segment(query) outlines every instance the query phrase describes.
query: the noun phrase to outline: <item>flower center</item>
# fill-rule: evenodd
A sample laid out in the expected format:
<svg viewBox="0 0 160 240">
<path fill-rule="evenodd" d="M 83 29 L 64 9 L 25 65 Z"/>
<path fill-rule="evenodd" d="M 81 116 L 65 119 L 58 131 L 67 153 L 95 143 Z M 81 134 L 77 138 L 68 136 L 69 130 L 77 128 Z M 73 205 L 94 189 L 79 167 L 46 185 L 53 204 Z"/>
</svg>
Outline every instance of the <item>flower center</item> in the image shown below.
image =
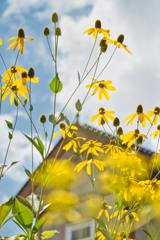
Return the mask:
<svg viewBox="0 0 160 240">
<path fill-rule="evenodd" d="M 13 90 L 11 91 L 18 91 L 17 86 L 13 86 L 11 89 Z"/>
<path fill-rule="evenodd" d="M 22 72 L 21 74 L 21 78 L 27 78 L 27 73 L 26 72 Z"/>
<path fill-rule="evenodd" d="M 104 88 L 104 84 L 100 83 L 99 86 L 100 88 Z"/>
<path fill-rule="evenodd" d="M 60 123 L 59 126 L 62 130 L 64 130 L 66 126 L 64 123 Z"/>
<path fill-rule="evenodd" d="M 160 108 L 159 107 L 155 107 L 154 110 L 155 115 L 158 115 L 160 111 Z"/>
<path fill-rule="evenodd" d="M 122 34 L 120 34 L 117 39 L 118 42 L 123 43 L 124 39 L 124 35 Z"/>
<path fill-rule="evenodd" d="M 103 108 L 99 108 L 99 114 L 104 115 L 105 113 L 105 109 Z"/>
<path fill-rule="evenodd" d="M 101 208 L 105 210 L 107 207 L 107 202 L 106 201 L 102 201 L 101 206 L 103 207 Z"/>
<path fill-rule="evenodd" d="M 25 36 L 25 34 L 23 28 L 19 28 L 18 33 L 18 37 L 20 38 L 24 38 Z"/>
<path fill-rule="evenodd" d="M 92 148 L 94 147 L 94 144 L 92 143 L 88 146 Z"/>
<path fill-rule="evenodd" d="M 72 135 L 73 140 L 74 139 L 78 137 L 78 136 L 76 132 L 73 132 Z"/>
<path fill-rule="evenodd" d="M 110 145 L 116 145 L 116 141 L 113 139 L 111 140 L 110 141 Z"/>
<path fill-rule="evenodd" d="M 11 66 L 10 70 L 11 68 L 11 73 L 13 73 L 13 74 L 17 72 L 16 67 L 15 66 Z"/>
<path fill-rule="evenodd" d="M 137 107 L 137 111 L 138 115 L 139 113 L 143 113 L 143 108 L 141 104 L 140 103 Z"/>
<path fill-rule="evenodd" d="M 157 128 L 157 130 L 160 130 L 160 125 L 158 125 Z"/>
<path fill-rule="evenodd" d="M 96 20 L 95 24 L 95 28 L 101 28 L 101 21 L 100 20 Z"/>
</svg>

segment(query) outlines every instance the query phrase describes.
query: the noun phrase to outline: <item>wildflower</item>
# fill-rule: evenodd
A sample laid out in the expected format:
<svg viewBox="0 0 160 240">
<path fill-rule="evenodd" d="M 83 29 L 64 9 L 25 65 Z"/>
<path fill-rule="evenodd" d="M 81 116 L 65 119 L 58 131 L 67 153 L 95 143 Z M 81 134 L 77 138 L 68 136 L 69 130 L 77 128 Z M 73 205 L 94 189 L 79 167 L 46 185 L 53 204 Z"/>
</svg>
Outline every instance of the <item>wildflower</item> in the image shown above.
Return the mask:
<svg viewBox="0 0 160 240">
<path fill-rule="evenodd" d="M 27 88 L 23 86 L 20 85 L 22 84 L 18 81 L 14 82 L 15 83 L 10 82 L 6 83 L 5 86 L 1 88 L 2 100 L 3 100 L 7 97 L 10 92 L 12 92 L 10 98 L 10 102 L 12 106 L 13 104 L 14 98 L 15 96 L 17 100 L 20 104 L 21 105 L 20 97 L 19 96 L 19 92 L 24 98 L 28 99 L 28 97 L 26 93 L 27 92 L 31 92 L 30 89 Z"/>
<path fill-rule="evenodd" d="M 128 124 L 132 125 L 132 123 L 135 117 L 138 115 L 140 123 L 142 123 L 143 128 L 145 125 L 145 120 L 144 122 L 145 117 L 152 125 L 152 122 L 150 118 L 145 114 L 143 113 L 143 109 L 142 105 L 139 105 L 138 104 L 136 113 L 130 115 L 124 119 L 123 123 L 130 118 L 129 123 L 128 121 L 127 126 Z"/>
<path fill-rule="evenodd" d="M 11 66 L 10 69 L 6 70 L 3 74 L 4 75 L 3 80 L 3 82 L 6 82 L 11 81 L 12 77 L 14 81 L 17 81 L 17 74 L 20 78 L 21 77 L 21 73 L 23 72 L 27 72 L 27 70 L 22 68 L 21 66 L 16 66 L 18 67 L 14 66 Z"/>
<path fill-rule="evenodd" d="M 61 36 L 61 29 L 58 27 L 56 27 L 55 30 L 55 35 L 57 36 Z"/>
<path fill-rule="evenodd" d="M 92 96 L 96 94 L 95 93 L 99 90 L 99 99 L 100 101 L 103 97 L 103 95 L 105 96 L 106 100 L 109 100 L 110 98 L 108 92 L 105 90 L 114 91 L 117 89 L 114 87 L 109 85 L 113 84 L 111 83 L 113 82 L 109 80 L 105 81 L 103 80 L 99 81 L 95 80 L 97 79 L 91 78 L 96 84 L 86 85 L 86 88 L 95 88 L 92 94 Z"/>
<path fill-rule="evenodd" d="M 48 36 L 50 33 L 50 31 L 48 27 L 45 27 L 44 30 L 44 32 L 43 32 L 45 36 Z"/>
<path fill-rule="evenodd" d="M 98 125 L 100 126 L 102 122 L 103 119 L 105 121 L 103 122 L 109 123 L 108 118 L 113 121 L 114 119 L 115 118 L 111 115 L 109 114 L 114 114 L 115 112 L 111 110 L 104 111 L 106 110 L 103 108 L 99 108 L 99 113 L 98 113 L 91 118 L 90 121 L 91 122 L 92 122 L 98 118 L 99 117 L 98 121 Z"/>
<path fill-rule="evenodd" d="M 77 143 L 80 149 L 81 146 L 80 145 L 79 139 L 86 140 L 85 138 L 79 137 L 78 136 L 76 132 L 73 132 L 71 138 L 72 136 L 72 140 L 63 147 L 63 149 L 67 151 L 73 146 L 73 151 L 76 152 L 77 152 Z"/>
<path fill-rule="evenodd" d="M 94 236 L 99 238 L 97 239 L 99 240 L 105 240 L 106 238 L 103 234 L 103 233 L 99 231 L 97 232 L 96 232 Z"/>
<path fill-rule="evenodd" d="M 128 205 L 127 207 L 122 210 L 116 211 L 109 217 L 112 218 L 118 215 L 118 220 L 120 220 L 123 216 L 123 214 L 127 213 L 129 209 Z M 129 221 L 129 217 L 133 217 L 135 221 L 139 221 L 139 218 L 137 214 L 133 211 L 131 212 L 127 215 L 126 214 L 125 220 L 126 218 L 126 223 L 130 222 Z"/>
<path fill-rule="evenodd" d="M 59 22 L 58 21 L 58 15 L 55 11 L 52 15 L 52 19 L 51 19 L 53 23 Z"/>
<path fill-rule="evenodd" d="M 119 136 L 123 134 L 123 130 L 122 127 L 118 127 L 117 131 L 117 135 L 119 135 Z"/>
<path fill-rule="evenodd" d="M 41 123 L 45 123 L 46 121 L 46 116 L 44 114 L 40 116 L 40 121 Z"/>
<path fill-rule="evenodd" d="M 102 38 L 99 44 L 100 45 L 100 49 L 102 52 L 106 52 L 107 48 L 108 48 L 108 44 L 106 44 L 106 38 L 104 38 L 106 37 Z"/>
<path fill-rule="evenodd" d="M 150 136 L 154 134 L 153 138 L 155 139 L 158 135 L 160 132 L 160 125 L 158 125 L 157 128 L 157 130 L 151 133 Z"/>
<path fill-rule="evenodd" d="M 141 136 L 142 137 L 147 138 L 147 136 L 143 134 L 139 134 L 139 130 L 137 129 L 133 130 L 135 131 L 130 131 L 125 134 L 124 134 L 119 138 L 122 140 L 122 144 L 126 144 L 126 142 L 129 148 L 134 142 L 135 142 L 137 138 Z"/>
<path fill-rule="evenodd" d="M 124 231 L 120 231 L 122 232 L 118 232 L 116 233 L 117 237 L 116 235 L 115 240 L 133 240 L 135 239 L 127 238 L 127 236 Z"/>
<path fill-rule="evenodd" d="M 29 77 L 27 73 L 28 72 L 22 72 L 21 75 L 21 79 L 19 79 L 23 85 L 26 85 L 28 81 L 28 80 L 32 82 L 37 83 L 39 82 L 39 79 L 34 77 L 32 78 Z"/>
<path fill-rule="evenodd" d="M 87 142 L 81 146 L 81 148 L 80 153 L 81 153 L 87 149 L 88 147 L 88 151 L 87 154 L 91 153 L 97 156 L 99 155 L 96 151 L 102 152 L 102 153 L 104 152 L 102 148 L 101 149 L 102 143 L 95 141 L 91 140 Z"/>
<path fill-rule="evenodd" d="M 123 45 L 124 38 L 124 34 L 123 36 L 122 34 L 118 36 L 117 40 L 113 40 L 107 39 L 106 43 L 108 44 L 109 43 L 113 43 L 113 44 L 118 46 L 119 49 L 121 46 L 129 53 L 132 54 L 127 48 L 127 47 L 124 43 Z"/>
<path fill-rule="evenodd" d="M 151 110 L 146 112 L 146 114 L 148 117 L 152 117 L 154 114 L 154 118 L 153 123 L 156 124 L 158 123 L 158 117 L 160 117 L 160 108 L 159 107 L 155 107 L 153 111 Z"/>
<path fill-rule="evenodd" d="M 87 32 L 88 36 L 89 35 L 93 33 L 93 36 L 95 40 L 97 37 L 97 33 L 102 33 L 106 39 L 110 36 L 110 30 L 105 30 L 101 28 L 101 21 L 100 20 L 96 20 L 95 24 L 95 28 L 90 28 L 86 30 L 85 31 L 83 34 Z"/>
<path fill-rule="evenodd" d="M 111 155 L 113 155 L 117 152 L 120 152 L 124 150 L 120 147 L 116 145 L 118 144 L 117 143 L 116 140 L 112 139 L 114 140 L 110 140 L 110 143 L 106 145 L 104 145 L 104 150 L 106 148 L 108 149 L 104 152 L 107 153 L 111 150 Z"/>
<path fill-rule="evenodd" d="M 118 117 L 116 117 L 113 122 L 113 126 L 117 127 L 118 126 L 120 125 L 120 121 Z"/>
<path fill-rule="evenodd" d="M 106 201 L 102 201 L 101 206 L 102 209 L 101 209 L 97 218 L 99 218 L 102 214 L 104 212 L 106 216 L 108 221 L 109 221 L 109 215 L 107 209 L 107 208 L 112 209 L 112 206 L 107 205 L 107 202 Z"/>
<path fill-rule="evenodd" d="M 60 130 L 58 132 L 53 134 L 53 138 L 55 138 L 61 131 L 62 133 L 62 137 L 65 138 L 67 134 L 68 137 L 72 137 L 72 136 L 69 129 L 79 130 L 78 129 L 76 126 L 67 126 L 63 123 L 61 123 L 59 124 Z"/>
<path fill-rule="evenodd" d="M 100 171 L 103 171 L 104 170 L 104 166 L 106 166 L 106 163 L 102 161 L 93 159 L 93 155 L 91 152 L 87 154 L 87 160 L 84 161 L 80 163 L 75 167 L 74 171 L 75 171 L 79 172 L 81 169 L 87 165 L 87 168 L 86 168 L 88 175 L 91 175 L 91 166 L 92 162 Z"/>
<path fill-rule="evenodd" d="M 24 30 L 21 28 L 19 28 L 18 33 L 18 37 L 15 37 L 11 38 L 5 42 L 11 41 L 14 40 L 16 40 L 6 49 L 9 50 L 12 46 L 13 48 L 14 52 L 19 42 L 19 51 L 22 55 L 23 54 L 24 44 L 24 39 L 26 39 L 30 41 L 32 41 L 35 39 L 33 38 L 34 39 L 28 38 L 26 38 L 25 35 Z"/>
</svg>

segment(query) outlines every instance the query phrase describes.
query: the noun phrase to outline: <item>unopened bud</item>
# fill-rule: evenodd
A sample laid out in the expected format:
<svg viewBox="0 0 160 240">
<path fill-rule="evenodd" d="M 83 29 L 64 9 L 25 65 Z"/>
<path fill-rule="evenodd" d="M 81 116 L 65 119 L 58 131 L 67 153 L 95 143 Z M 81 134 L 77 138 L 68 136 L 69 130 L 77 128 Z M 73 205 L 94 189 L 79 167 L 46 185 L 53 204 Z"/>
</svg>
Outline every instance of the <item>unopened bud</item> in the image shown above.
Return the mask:
<svg viewBox="0 0 160 240">
<path fill-rule="evenodd" d="M 124 35 L 122 34 L 120 34 L 117 39 L 118 42 L 123 43 L 124 39 Z"/>
<path fill-rule="evenodd" d="M 120 121 L 118 117 L 116 117 L 113 122 L 113 126 L 117 127 L 118 126 L 120 125 Z"/>
<path fill-rule="evenodd" d="M 41 123 L 45 123 L 46 121 L 46 116 L 45 115 L 41 115 L 40 117 L 40 121 Z"/>
<path fill-rule="evenodd" d="M 56 27 L 55 30 L 55 35 L 57 36 L 61 36 L 61 29 L 58 27 Z"/>
<path fill-rule="evenodd" d="M 123 134 L 123 130 L 122 127 L 120 127 L 117 129 L 117 133 L 119 136 Z"/>
<path fill-rule="evenodd" d="M 33 78 L 34 76 L 34 68 L 30 67 L 28 71 L 28 76 L 29 78 Z"/>
<path fill-rule="evenodd" d="M 44 30 L 44 32 L 43 32 L 45 36 L 48 36 L 50 33 L 50 31 L 48 27 L 45 27 Z"/>
<path fill-rule="evenodd" d="M 58 23 L 58 16 L 56 12 L 55 11 L 52 15 L 52 20 L 51 18 L 52 22 L 56 23 L 57 21 Z"/>
</svg>

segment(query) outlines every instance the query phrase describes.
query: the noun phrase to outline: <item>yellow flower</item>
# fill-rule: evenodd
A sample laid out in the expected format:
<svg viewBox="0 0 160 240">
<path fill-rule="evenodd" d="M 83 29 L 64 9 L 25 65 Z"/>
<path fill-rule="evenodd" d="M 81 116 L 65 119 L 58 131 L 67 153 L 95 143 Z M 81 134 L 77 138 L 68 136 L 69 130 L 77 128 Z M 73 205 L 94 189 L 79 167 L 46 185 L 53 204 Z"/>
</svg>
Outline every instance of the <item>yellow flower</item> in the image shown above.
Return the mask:
<svg viewBox="0 0 160 240">
<path fill-rule="evenodd" d="M 108 118 L 113 121 L 114 119 L 115 118 L 111 115 L 109 114 L 114 114 L 115 112 L 111 110 L 104 111 L 106 110 L 103 108 L 99 108 L 99 113 L 98 113 L 91 118 L 90 121 L 91 122 L 92 122 L 98 118 L 99 116 L 98 123 L 99 126 L 104 123 L 104 122 L 109 123 L 108 119 L 106 118 Z"/>
<path fill-rule="evenodd" d="M 102 161 L 93 159 L 93 155 L 94 154 L 90 153 L 88 154 L 87 155 L 87 160 L 84 161 L 80 163 L 75 167 L 74 171 L 75 171 L 79 172 L 81 169 L 87 165 L 87 168 L 86 168 L 88 175 L 91 175 L 91 166 L 92 162 L 100 171 L 103 171 L 104 170 L 104 166 L 106 166 L 106 163 Z"/>
<path fill-rule="evenodd" d="M 73 146 L 73 151 L 76 152 L 77 152 L 77 143 L 80 149 L 81 146 L 80 145 L 79 139 L 86 140 L 86 138 L 78 137 L 77 133 L 75 132 L 73 132 L 71 138 L 72 136 L 72 140 L 63 147 L 63 149 L 67 151 Z"/>
<path fill-rule="evenodd" d="M 87 154 L 91 153 L 97 156 L 99 155 L 96 151 L 102 152 L 102 153 L 104 152 L 102 148 L 101 149 L 102 143 L 95 141 L 91 140 L 82 145 L 80 152 L 81 153 L 87 149 L 88 147 L 88 151 Z"/>
<path fill-rule="evenodd" d="M 27 74 L 27 72 L 22 72 L 21 75 L 21 79 L 20 79 L 23 85 L 26 85 L 28 81 L 28 80 L 32 82 L 37 83 L 39 82 L 39 79 L 34 77 L 33 78 L 29 78 Z"/>
<path fill-rule="evenodd" d="M 96 20 L 95 24 L 95 28 L 90 28 L 86 30 L 85 31 L 83 34 L 87 32 L 88 36 L 89 35 L 93 33 L 93 36 L 95 40 L 97 37 L 97 33 L 102 33 L 106 39 L 110 36 L 110 30 L 105 30 L 101 28 L 101 21 L 100 20 Z"/>
<path fill-rule="evenodd" d="M 128 207 L 127 207 L 122 210 L 116 211 L 109 217 L 112 218 L 118 215 L 118 220 L 120 220 L 122 218 L 123 214 L 127 213 L 129 209 Z M 139 219 L 138 215 L 134 212 L 133 211 L 131 212 L 127 215 L 126 214 L 125 220 L 126 218 L 126 223 L 130 222 L 129 221 L 129 218 L 130 216 L 134 218 L 135 221 L 139 221 Z"/>
<path fill-rule="evenodd" d="M 15 37 L 11 38 L 5 42 L 11 41 L 14 40 L 16 40 L 6 49 L 9 50 L 12 46 L 13 48 L 14 52 L 19 42 L 19 51 L 22 55 L 23 54 L 24 44 L 24 39 L 26 39 L 30 41 L 32 41 L 35 39 L 33 38 L 34 39 L 26 38 L 25 35 L 24 30 L 21 28 L 19 28 L 18 33 L 18 37 Z"/>
<path fill-rule="evenodd" d="M 21 105 L 19 94 L 20 93 L 23 97 L 28 99 L 28 97 L 26 93 L 27 92 L 31 92 L 30 89 L 27 88 L 23 86 L 21 86 L 21 82 L 19 81 L 17 81 L 13 83 L 11 82 L 6 83 L 5 86 L 1 88 L 2 100 L 3 100 L 7 97 L 10 92 L 12 92 L 10 98 L 10 102 L 12 106 L 13 104 L 14 98 L 15 96 L 17 100 L 20 104 Z"/>
<path fill-rule="evenodd" d="M 122 34 L 118 36 L 117 40 L 113 40 L 107 39 L 106 43 L 108 44 L 109 43 L 113 43 L 113 44 L 118 46 L 119 49 L 121 46 L 129 53 L 132 54 L 127 48 L 128 47 L 124 44 L 121 43 L 124 41 L 124 34 L 123 36 Z"/>
<path fill-rule="evenodd" d="M 119 138 L 122 140 L 122 144 L 126 144 L 127 142 L 128 147 L 129 147 L 135 142 L 137 138 L 141 136 L 142 137 L 148 138 L 147 137 L 147 136 L 143 134 L 139 134 L 139 130 L 137 129 L 133 130 L 135 131 L 130 131 L 125 134 L 124 134 Z"/>
<path fill-rule="evenodd" d="M 151 133 L 150 136 L 154 134 L 153 138 L 155 139 L 158 135 L 160 132 L 160 125 L 158 125 L 157 128 L 157 130 Z"/>
<path fill-rule="evenodd" d="M 113 139 L 114 140 L 110 140 L 110 143 L 106 145 L 104 145 L 104 149 L 107 148 L 105 152 L 106 153 L 108 153 L 111 149 L 111 155 L 113 155 L 117 152 L 120 152 L 124 150 L 120 147 L 118 145 L 117 147 L 117 142 Z"/>
<path fill-rule="evenodd" d="M 58 132 L 53 134 L 53 138 L 55 138 L 62 130 L 62 137 L 65 138 L 67 134 L 68 137 L 72 137 L 72 136 L 69 130 L 70 129 L 78 130 L 79 129 L 75 126 L 67 126 L 63 123 L 61 123 L 59 124 L 60 130 Z"/>
<path fill-rule="evenodd" d="M 147 111 L 146 114 L 148 117 L 152 117 L 154 114 L 154 118 L 153 123 L 156 124 L 158 123 L 158 117 L 160 117 L 160 108 L 159 107 L 155 107 L 153 111 L 151 110 L 152 111 Z M 144 120 L 146 120 L 145 118 Z"/>
<path fill-rule="evenodd" d="M 14 81 L 17 81 L 17 74 L 20 78 L 21 77 L 21 73 L 23 72 L 27 72 L 27 70 L 22 68 L 21 66 L 16 66 L 18 67 L 14 66 L 11 66 L 10 69 L 6 70 L 3 74 L 4 75 L 3 80 L 3 82 L 6 82 L 11 81 L 12 77 Z"/>
<path fill-rule="evenodd" d="M 109 100 L 110 98 L 108 92 L 105 90 L 114 91 L 117 89 L 114 87 L 109 85 L 113 84 L 111 83 L 113 82 L 109 80 L 105 81 L 104 80 L 98 81 L 97 79 L 91 78 L 96 84 L 86 85 L 86 88 L 95 88 L 92 94 L 92 96 L 96 94 L 95 93 L 99 90 L 99 99 L 100 101 L 103 97 L 103 95 L 105 96 L 106 100 Z"/>
<path fill-rule="evenodd" d="M 107 221 L 109 221 L 109 215 L 107 209 L 107 208 L 112 209 L 112 206 L 107 205 L 107 202 L 106 201 L 102 201 L 101 206 L 102 209 L 101 209 L 97 218 L 99 218 L 102 214 L 104 212 L 107 218 Z"/>
<path fill-rule="evenodd" d="M 0 45 L 4 44 L 3 43 L 1 39 L 0 40 Z"/>
<path fill-rule="evenodd" d="M 96 232 L 94 236 L 99 238 L 97 239 L 99 240 L 105 240 L 106 239 L 104 235 L 99 231 L 97 232 Z"/>
<path fill-rule="evenodd" d="M 130 118 L 129 123 L 128 121 L 127 126 L 128 124 L 132 125 L 132 123 L 135 117 L 138 115 L 140 123 L 142 123 L 142 126 L 145 127 L 145 123 L 144 119 L 146 118 L 152 125 L 152 122 L 150 118 L 145 114 L 143 113 L 143 109 L 142 105 L 138 105 L 137 108 L 137 109 L 136 113 L 130 115 L 124 119 L 123 123 Z"/>
</svg>

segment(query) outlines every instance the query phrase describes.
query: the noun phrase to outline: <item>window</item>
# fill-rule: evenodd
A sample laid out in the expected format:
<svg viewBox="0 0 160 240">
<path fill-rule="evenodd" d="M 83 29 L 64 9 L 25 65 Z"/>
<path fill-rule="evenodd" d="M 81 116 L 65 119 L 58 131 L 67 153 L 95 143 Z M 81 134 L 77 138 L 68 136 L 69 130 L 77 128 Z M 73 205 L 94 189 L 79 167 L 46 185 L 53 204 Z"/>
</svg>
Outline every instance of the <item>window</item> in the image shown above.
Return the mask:
<svg viewBox="0 0 160 240">
<path fill-rule="evenodd" d="M 94 220 L 90 219 L 89 219 L 82 221 L 75 224 L 67 224 L 66 227 L 65 236 L 65 240 L 94 240 Z"/>
</svg>

